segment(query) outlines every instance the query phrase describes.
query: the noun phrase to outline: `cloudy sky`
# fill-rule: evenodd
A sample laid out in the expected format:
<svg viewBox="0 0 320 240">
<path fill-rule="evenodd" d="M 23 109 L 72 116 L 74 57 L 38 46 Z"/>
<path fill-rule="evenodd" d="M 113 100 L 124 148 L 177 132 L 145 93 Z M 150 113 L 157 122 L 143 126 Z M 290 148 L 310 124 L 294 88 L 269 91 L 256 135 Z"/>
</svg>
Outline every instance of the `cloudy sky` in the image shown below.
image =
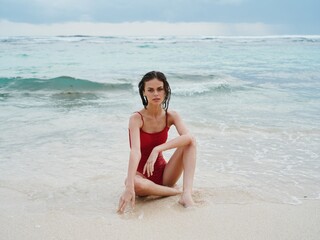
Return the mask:
<svg viewBox="0 0 320 240">
<path fill-rule="evenodd" d="M 176 33 L 183 35 L 201 34 L 208 35 L 270 35 L 293 34 L 297 35 L 308 34 L 320 34 L 320 0 L 187 0 L 57 0 L 0 0 L 0 35 L 47 34 L 94 34 L 101 35 L 107 31 L 112 34 L 123 34 L 132 35 L 136 34 L 153 35 L 157 33 L 170 35 Z"/>
</svg>

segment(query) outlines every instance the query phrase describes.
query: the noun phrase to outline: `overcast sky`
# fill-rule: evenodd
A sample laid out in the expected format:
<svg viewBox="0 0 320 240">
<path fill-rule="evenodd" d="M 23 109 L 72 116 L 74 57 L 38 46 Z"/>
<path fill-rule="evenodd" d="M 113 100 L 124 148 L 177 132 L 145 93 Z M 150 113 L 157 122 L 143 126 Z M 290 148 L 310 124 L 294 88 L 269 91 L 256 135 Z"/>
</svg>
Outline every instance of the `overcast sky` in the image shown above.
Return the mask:
<svg viewBox="0 0 320 240">
<path fill-rule="evenodd" d="M 131 24 L 133 30 L 140 23 L 142 27 L 152 22 L 158 26 L 163 25 L 160 30 L 171 32 L 167 28 L 179 27 L 183 22 L 185 30 L 180 33 L 192 33 L 192 29 L 187 29 L 188 23 L 192 23 L 199 30 L 201 24 L 204 33 L 227 35 L 251 35 L 294 34 L 298 35 L 307 34 L 320 34 L 320 0 L 195 0 L 91 0 L 0 0 L 0 35 L 26 33 L 23 31 L 44 31 L 44 25 L 47 30 L 51 28 L 53 34 L 58 28 L 62 30 L 72 23 L 73 29 L 75 25 L 81 30 L 81 24 L 90 25 L 89 29 L 80 33 L 84 33 L 95 26 L 98 32 L 107 27 L 126 28 Z"/>
</svg>

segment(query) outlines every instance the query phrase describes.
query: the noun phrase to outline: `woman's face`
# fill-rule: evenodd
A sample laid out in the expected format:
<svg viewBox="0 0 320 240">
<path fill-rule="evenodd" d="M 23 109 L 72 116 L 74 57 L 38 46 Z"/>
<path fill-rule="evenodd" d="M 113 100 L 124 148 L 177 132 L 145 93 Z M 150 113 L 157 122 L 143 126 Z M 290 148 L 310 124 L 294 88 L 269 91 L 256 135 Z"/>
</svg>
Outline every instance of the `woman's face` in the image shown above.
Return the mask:
<svg viewBox="0 0 320 240">
<path fill-rule="evenodd" d="M 147 98 L 148 102 L 148 104 L 159 105 L 163 102 L 166 94 L 165 93 L 164 85 L 162 81 L 158 80 L 159 79 L 155 78 L 146 82 L 145 83 L 144 94 Z"/>
</svg>

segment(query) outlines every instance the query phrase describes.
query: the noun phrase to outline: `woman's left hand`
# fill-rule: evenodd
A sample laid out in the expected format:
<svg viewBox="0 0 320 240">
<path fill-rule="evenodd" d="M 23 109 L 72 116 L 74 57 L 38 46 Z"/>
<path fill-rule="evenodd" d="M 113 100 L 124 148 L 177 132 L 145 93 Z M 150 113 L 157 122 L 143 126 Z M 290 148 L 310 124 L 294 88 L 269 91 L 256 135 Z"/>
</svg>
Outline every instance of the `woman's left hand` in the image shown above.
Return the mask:
<svg viewBox="0 0 320 240">
<path fill-rule="evenodd" d="M 143 173 L 144 175 L 146 171 L 147 172 L 147 176 L 149 177 L 153 175 L 154 169 L 154 165 L 159 154 L 159 152 L 154 148 L 149 156 L 149 157 L 143 169 Z"/>
</svg>

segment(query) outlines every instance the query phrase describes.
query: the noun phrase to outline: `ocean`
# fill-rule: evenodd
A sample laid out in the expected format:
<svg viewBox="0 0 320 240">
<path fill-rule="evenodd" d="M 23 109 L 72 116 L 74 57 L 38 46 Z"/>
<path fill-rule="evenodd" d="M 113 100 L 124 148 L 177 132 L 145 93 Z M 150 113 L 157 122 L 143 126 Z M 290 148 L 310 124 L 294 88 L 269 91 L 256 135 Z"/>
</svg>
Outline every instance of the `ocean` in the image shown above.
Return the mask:
<svg viewBox="0 0 320 240">
<path fill-rule="evenodd" d="M 198 201 L 205 201 L 211 195 L 213 203 L 231 203 L 240 204 L 256 201 L 263 201 L 290 204 L 300 204 L 303 200 L 320 198 L 320 36 L 225 37 L 138 37 L 86 36 L 71 36 L 41 37 L 0 37 L 0 196 L 21 196 L 21 210 L 38 211 L 48 209 L 84 209 L 90 212 L 102 212 L 116 209 L 118 198 L 122 191 L 127 169 L 129 151 L 128 136 L 128 120 L 131 114 L 143 108 L 138 92 L 137 84 L 146 72 L 156 70 L 164 72 L 171 86 L 172 94 L 169 109 L 178 111 L 197 140 L 198 148 L 194 188 L 198 195 Z M 175 129 L 171 126 L 169 138 L 176 137 Z M 169 160 L 171 151 L 164 153 Z"/>
</svg>

